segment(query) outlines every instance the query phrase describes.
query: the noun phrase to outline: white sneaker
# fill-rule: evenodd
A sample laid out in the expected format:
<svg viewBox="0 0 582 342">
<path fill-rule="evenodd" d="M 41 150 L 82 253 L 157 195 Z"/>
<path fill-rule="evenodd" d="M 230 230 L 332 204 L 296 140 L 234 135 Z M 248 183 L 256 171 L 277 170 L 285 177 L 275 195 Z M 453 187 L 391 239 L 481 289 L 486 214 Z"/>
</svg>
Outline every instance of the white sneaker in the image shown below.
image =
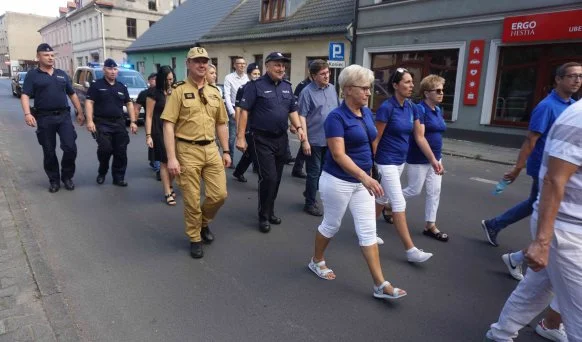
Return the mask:
<svg viewBox="0 0 582 342">
<path fill-rule="evenodd" d="M 406 253 L 408 261 L 411 262 L 421 263 L 426 261 L 432 257 L 434 255 L 431 253 L 427 253 L 422 250 L 415 247 L 410 251 L 407 251 Z"/>
<path fill-rule="evenodd" d="M 566 333 L 563 324 L 560 324 L 559 329 L 550 329 L 545 326 L 544 318 L 536 325 L 535 330 L 537 334 L 551 341 L 566 342 L 568 341 Z"/>
<path fill-rule="evenodd" d="M 383 245 L 384 243 L 384 241 L 381 237 L 377 236 L 377 244 L 379 245 Z"/>
<path fill-rule="evenodd" d="M 513 264 L 509 253 L 502 255 L 502 259 L 508 270 L 511 276 L 515 279 L 519 281 L 523 280 L 524 276 L 523 278 L 522 264 Z"/>
</svg>

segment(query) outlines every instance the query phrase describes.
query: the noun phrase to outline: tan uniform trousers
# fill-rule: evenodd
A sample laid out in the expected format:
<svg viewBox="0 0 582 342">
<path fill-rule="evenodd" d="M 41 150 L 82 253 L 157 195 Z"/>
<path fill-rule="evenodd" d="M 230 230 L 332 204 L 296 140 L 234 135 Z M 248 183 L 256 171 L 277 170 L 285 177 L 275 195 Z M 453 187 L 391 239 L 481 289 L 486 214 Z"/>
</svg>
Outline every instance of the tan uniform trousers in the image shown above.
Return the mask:
<svg viewBox="0 0 582 342">
<path fill-rule="evenodd" d="M 182 192 L 184 204 L 185 232 L 192 242 L 197 242 L 201 241 L 200 231 L 202 226 L 208 226 L 217 213 L 219 209 L 224 203 L 227 196 L 226 181 L 226 176 L 223 164 L 217 146 L 213 143 L 203 146 L 177 141 L 176 144 L 176 152 L 177 158 L 180 164 L 181 174 L 175 178 Z M 200 206 L 201 198 L 201 180 L 204 180 L 205 190 L 205 196 L 204 203 Z"/>
</svg>

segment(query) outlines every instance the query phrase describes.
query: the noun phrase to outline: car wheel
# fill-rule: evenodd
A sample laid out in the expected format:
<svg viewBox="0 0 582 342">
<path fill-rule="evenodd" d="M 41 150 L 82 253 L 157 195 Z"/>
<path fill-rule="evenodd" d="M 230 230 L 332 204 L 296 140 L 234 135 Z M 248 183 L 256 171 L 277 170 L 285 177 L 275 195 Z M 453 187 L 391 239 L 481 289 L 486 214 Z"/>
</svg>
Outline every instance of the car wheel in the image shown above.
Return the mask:
<svg viewBox="0 0 582 342">
<path fill-rule="evenodd" d="M 17 93 L 14 91 L 14 88 L 12 88 L 12 94 L 14 97 L 18 97 Z"/>
</svg>

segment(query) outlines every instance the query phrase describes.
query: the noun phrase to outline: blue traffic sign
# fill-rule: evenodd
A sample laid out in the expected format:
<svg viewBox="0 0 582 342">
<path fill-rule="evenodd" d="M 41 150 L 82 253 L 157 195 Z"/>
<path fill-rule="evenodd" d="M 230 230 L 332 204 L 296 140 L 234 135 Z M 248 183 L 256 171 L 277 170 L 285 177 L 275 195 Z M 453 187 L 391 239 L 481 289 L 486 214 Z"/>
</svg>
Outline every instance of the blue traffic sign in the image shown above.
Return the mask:
<svg viewBox="0 0 582 342">
<path fill-rule="evenodd" d="M 345 50 L 344 43 L 332 42 L 330 42 L 329 45 L 329 56 L 328 56 L 330 61 L 344 61 L 345 57 Z"/>
</svg>

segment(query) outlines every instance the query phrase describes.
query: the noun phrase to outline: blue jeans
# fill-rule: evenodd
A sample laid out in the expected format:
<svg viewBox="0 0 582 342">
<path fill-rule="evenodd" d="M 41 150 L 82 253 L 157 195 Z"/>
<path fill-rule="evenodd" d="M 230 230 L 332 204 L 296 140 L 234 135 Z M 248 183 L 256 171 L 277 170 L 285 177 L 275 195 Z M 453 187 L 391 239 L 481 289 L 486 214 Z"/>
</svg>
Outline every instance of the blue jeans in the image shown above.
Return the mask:
<svg viewBox="0 0 582 342">
<path fill-rule="evenodd" d="M 533 181 L 530 193 L 529 198 L 522 202 L 516 205 L 502 214 L 492 219 L 485 221 L 486 226 L 498 232 L 510 225 L 523 219 L 531 215 L 533 211 L 533 205 L 537 198 L 538 193 L 539 189 L 539 182 L 538 177 L 532 177 Z"/>
<path fill-rule="evenodd" d="M 231 157 L 231 160 L 234 155 L 235 144 L 236 138 L 236 122 L 233 115 L 232 117 L 229 116 L 228 126 L 229 136 L 229 140 L 228 145 L 229 143 L 229 149 Z"/>
<path fill-rule="evenodd" d="M 316 204 L 316 197 L 318 189 L 319 181 L 320 176 L 321 176 L 324 157 L 328 147 L 311 146 L 311 155 L 305 157 L 307 175 L 306 180 L 306 190 L 304 194 L 305 198 L 305 206 L 311 206 Z"/>
</svg>

